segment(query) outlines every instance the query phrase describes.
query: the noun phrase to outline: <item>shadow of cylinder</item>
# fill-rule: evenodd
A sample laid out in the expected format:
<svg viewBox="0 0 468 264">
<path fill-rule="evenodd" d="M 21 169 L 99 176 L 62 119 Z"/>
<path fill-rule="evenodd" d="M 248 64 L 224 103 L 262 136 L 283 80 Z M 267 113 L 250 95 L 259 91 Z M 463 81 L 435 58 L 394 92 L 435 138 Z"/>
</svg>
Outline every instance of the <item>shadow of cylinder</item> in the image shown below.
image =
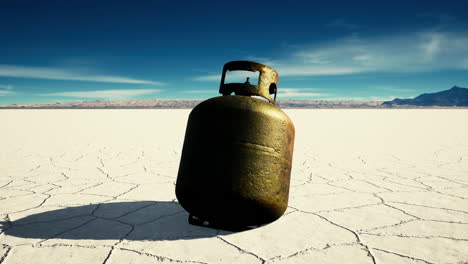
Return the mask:
<svg viewBox="0 0 468 264">
<path fill-rule="evenodd" d="M 25 238 L 48 239 L 52 238 L 78 240 L 82 239 L 101 240 L 118 240 L 122 239 L 131 240 L 168 240 L 191 239 L 213 237 L 221 233 L 229 235 L 229 232 L 199 226 L 189 225 L 188 220 L 188 213 L 176 202 L 137 201 L 139 202 L 125 202 L 94 204 L 53 210 L 32 215 L 10 222 L 1 222 L 3 231 L 6 235 Z"/>
</svg>

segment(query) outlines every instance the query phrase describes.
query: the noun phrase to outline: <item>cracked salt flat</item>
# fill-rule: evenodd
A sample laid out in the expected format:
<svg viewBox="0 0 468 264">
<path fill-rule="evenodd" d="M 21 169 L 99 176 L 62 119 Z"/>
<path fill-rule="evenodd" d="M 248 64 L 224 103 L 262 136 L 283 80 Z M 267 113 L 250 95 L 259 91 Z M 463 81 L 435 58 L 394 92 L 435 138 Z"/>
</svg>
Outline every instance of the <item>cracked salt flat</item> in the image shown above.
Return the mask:
<svg viewBox="0 0 468 264">
<path fill-rule="evenodd" d="M 202 263 L 468 263 L 468 110 L 286 110 L 296 125 L 296 141 L 292 174 L 289 207 L 285 215 L 276 222 L 252 230 L 236 233 L 188 225 L 186 213 L 175 200 L 174 187 L 189 110 L 1 110 L 0 115 L 2 126 L 0 134 L 0 263 L 162 263 L 177 262 Z"/>
</svg>

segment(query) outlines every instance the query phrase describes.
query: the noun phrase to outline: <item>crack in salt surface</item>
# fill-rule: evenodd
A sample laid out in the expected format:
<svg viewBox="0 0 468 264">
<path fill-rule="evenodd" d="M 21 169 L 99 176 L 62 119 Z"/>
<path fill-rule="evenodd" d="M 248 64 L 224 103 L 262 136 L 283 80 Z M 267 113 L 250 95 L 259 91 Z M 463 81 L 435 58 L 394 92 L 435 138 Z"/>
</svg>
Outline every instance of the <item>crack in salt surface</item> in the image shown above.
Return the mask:
<svg viewBox="0 0 468 264">
<path fill-rule="evenodd" d="M 13 183 L 13 180 L 10 181 L 6 184 L 0 187 L 1 188 L 2 188 L 6 187 L 12 183 Z"/>
<path fill-rule="evenodd" d="M 111 247 L 108 245 L 97 246 L 89 245 L 71 244 L 63 243 L 45 244 L 41 244 L 37 243 L 39 244 L 32 244 L 32 247 L 39 248 L 44 248 L 63 247 L 69 247 L 84 248 L 95 249 L 101 247 Z"/>
<path fill-rule="evenodd" d="M 132 227 L 131 228 L 127 234 L 126 234 L 116 243 L 112 246 L 108 254 L 103 262 L 103 264 L 106 264 L 107 262 L 110 258 L 117 245 L 118 245 L 123 242 L 123 240 L 129 236 L 134 230 L 135 229 L 135 225 L 133 225 L 125 224 Z M 116 221 L 120 223 L 122 223 L 122 222 L 115 220 Z"/>
<path fill-rule="evenodd" d="M 63 234 L 70 231 L 75 230 L 80 228 L 97 219 L 99 218 L 93 215 L 99 208 L 100 206 L 100 204 L 98 204 L 95 209 L 94 208 L 90 214 L 90 216 L 94 217 L 95 218 L 91 219 L 79 225 L 78 225 L 54 235 L 46 239 L 40 240 L 42 241 L 37 242 L 37 244 L 41 244 L 51 239 L 58 237 Z"/>
<path fill-rule="evenodd" d="M 391 237 L 410 238 L 421 238 L 428 239 L 439 238 L 451 240 L 456 241 L 468 241 L 468 239 L 457 238 L 444 236 L 426 236 L 412 235 L 396 234 L 380 233 L 378 234 L 374 233 L 360 232 L 358 233 L 367 235 L 371 236 L 386 237 Z M 371 231 L 369 230 L 368 230 L 366 231 Z"/>
<path fill-rule="evenodd" d="M 379 186 L 375 184 L 365 180 L 359 179 L 359 181 L 361 181 L 371 185 L 375 187 L 387 190 L 388 192 L 392 192 L 394 191 L 385 187 Z"/>
<path fill-rule="evenodd" d="M 422 262 L 426 264 L 435 264 L 437 263 L 430 262 L 426 260 L 409 256 L 394 252 L 378 248 L 373 248 L 371 249 L 375 250 L 390 254 L 405 258 L 410 259 L 414 261 L 418 261 Z"/>
<path fill-rule="evenodd" d="M 452 209 L 440 207 L 436 207 L 424 205 L 411 203 L 396 201 L 391 201 L 392 203 L 403 204 L 415 206 L 424 207 L 428 208 L 444 210 L 449 211 L 464 213 L 468 214 L 468 211 L 459 210 L 455 209 Z"/>
<path fill-rule="evenodd" d="M 230 242 L 224 238 L 223 238 L 218 235 L 216 237 L 225 243 L 235 248 L 240 252 L 246 254 L 254 256 L 256 258 L 261 261 L 262 264 L 266 263 L 266 260 L 250 251 L 248 251 L 238 246 L 231 242 Z"/>
<path fill-rule="evenodd" d="M 344 246 L 351 246 L 358 245 L 363 246 L 358 242 L 354 242 L 352 243 L 346 243 L 330 244 L 326 244 L 326 246 L 322 248 L 320 248 L 310 247 L 296 252 L 287 256 L 279 256 L 269 259 L 269 261 L 274 262 L 283 260 L 291 258 L 296 256 L 305 255 L 311 252 L 312 251 L 316 252 L 320 252 L 328 249 L 333 247 Z"/>
<path fill-rule="evenodd" d="M 188 263 L 205 264 L 209 264 L 209 263 L 197 261 L 187 260 L 180 260 L 167 257 L 153 254 L 148 253 L 122 247 L 119 248 L 119 250 L 122 250 L 137 253 L 137 254 L 145 256 L 154 258 L 155 259 L 158 261 L 166 261 L 180 263 Z"/>
<path fill-rule="evenodd" d="M 311 213 L 336 226 L 346 230 L 354 235 L 358 243 L 363 247 L 364 247 L 368 254 L 368 257 L 370 257 L 373 263 L 376 264 L 376 262 L 375 258 L 369 249 L 369 247 L 364 243 L 361 240 L 358 233 L 346 227 L 340 225 L 328 219 L 327 218 L 316 213 Z"/>
<path fill-rule="evenodd" d="M 411 222 L 421 220 L 419 219 L 409 219 L 411 220 L 401 221 L 395 224 L 379 226 L 380 227 L 375 227 L 370 229 L 366 229 L 356 230 L 361 234 L 365 234 L 365 232 L 376 230 L 384 228 L 394 227 L 403 225 L 404 224 L 409 223 Z"/>
<path fill-rule="evenodd" d="M 72 193 L 73 194 L 78 194 L 86 190 L 99 186 L 104 184 L 104 182 L 99 182 L 101 183 L 98 183 L 94 185 L 92 185 L 88 187 L 86 187 L 82 189 Z"/>
<path fill-rule="evenodd" d="M 171 214 L 163 215 L 155 218 L 151 220 L 139 223 L 138 225 L 142 225 L 157 221 L 162 219 L 165 218 L 173 216 L 184 213 L 186 211 L 182 210 Z"/>
<path fill-rule="evenodd" d="M 369 249 L 369 247 L 364 243 L 361 240 L 358 233 L 348 228 L 338 224 L 330 220 L 323 216 L 318 213 L 314 213 L 301 210 L 296 208 L 299 212 L 310 214 L 317 216 L 322 219 L 333 225 L 345 230 L 353 234 L 353 235 L 356 239 L 356 242 L 364 248 L 367 252 L 368 256 L 372 261 L 375 264 L 376 264 L 376 262 L 375 258 Z"/>
<path fill-rule="evenodd" d="M 4 255 L 0 257 L 0 264 L 4 263 L 4 262 L 12 248 L 11 246 L 6 245 L 2 245 L 3 248 L 6 248 L 6 251 Z"/>
<path fill-rule="evenodd" d="M 314 212 L 310 212 L 308 211 L 295 208 L 301 212 L 308 213 L 318 213 L 335 212 L 340 212 L 351 209 L 357 209 L 362 208 L 369 207 L 377 205 L 381 205 L 383 203 L 372 203 L 370 204 L 366 204 L 357 206 L 347 207 L 342 207 L 330 210 L 322 210 Z"/>
</svg>

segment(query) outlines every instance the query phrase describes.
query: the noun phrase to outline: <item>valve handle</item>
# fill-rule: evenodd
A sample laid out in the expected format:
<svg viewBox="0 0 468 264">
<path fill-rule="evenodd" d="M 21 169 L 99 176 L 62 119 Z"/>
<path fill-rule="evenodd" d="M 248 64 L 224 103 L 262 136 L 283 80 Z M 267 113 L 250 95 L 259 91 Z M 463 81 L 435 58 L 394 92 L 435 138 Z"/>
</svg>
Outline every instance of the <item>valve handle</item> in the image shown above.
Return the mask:
<svg viewBox="0 0 468 264">
<path fill-rule="evenodd" d="M 223 68 L 221 82 L 219 92 L 224 95 L 229 95 L 233 92 L 237 95 L 242 95 L 251 96 L 253 95 L 262 97 L 268 100 L 270 103 L 275 104 L 276 100 L 278 82 L 279 78 L 278 73 L 270 67 L 263 64 L 249 61 L 232 61 L 225 64 Z M 248 77 L 246 83 L 225 83 L 226 72 L 240 70 L 256 72 L 260 72 L 259 77 L 258 85 L 254 85 L 250 83 Z M 270 94 L 275 94 L 273 99 Z"/>
</svg>

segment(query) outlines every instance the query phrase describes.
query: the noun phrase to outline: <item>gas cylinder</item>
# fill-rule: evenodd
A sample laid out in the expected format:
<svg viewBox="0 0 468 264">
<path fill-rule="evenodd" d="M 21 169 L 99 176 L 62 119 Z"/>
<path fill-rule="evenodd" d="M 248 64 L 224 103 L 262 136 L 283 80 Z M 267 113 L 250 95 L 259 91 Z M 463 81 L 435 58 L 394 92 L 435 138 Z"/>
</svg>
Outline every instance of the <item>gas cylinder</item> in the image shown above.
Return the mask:
<svg viewBox="0 0 468 264">
<path fill-rule="evenodd" d="M 247 61 L 234 61 L 224 64 L 219 91 L 222 95 L 204 101 L 196 106 L 189 115 L 176 184 L 176 195 L 179 203 L 189 214 L 189 224 L 202 224 L 221 229 L 233 229 L 269 223 L 281 217 L 287 208 L 292 162 L 295 129 L 291 120 L 282 110 L 275 106 L 279 74 L 274 69 L 259 63 Z M 248 80 L 244 83 L 225 83 L 227 71 L 242 71 L 259 72 L 258 84 L 251 84 Z"/>
</svg>

